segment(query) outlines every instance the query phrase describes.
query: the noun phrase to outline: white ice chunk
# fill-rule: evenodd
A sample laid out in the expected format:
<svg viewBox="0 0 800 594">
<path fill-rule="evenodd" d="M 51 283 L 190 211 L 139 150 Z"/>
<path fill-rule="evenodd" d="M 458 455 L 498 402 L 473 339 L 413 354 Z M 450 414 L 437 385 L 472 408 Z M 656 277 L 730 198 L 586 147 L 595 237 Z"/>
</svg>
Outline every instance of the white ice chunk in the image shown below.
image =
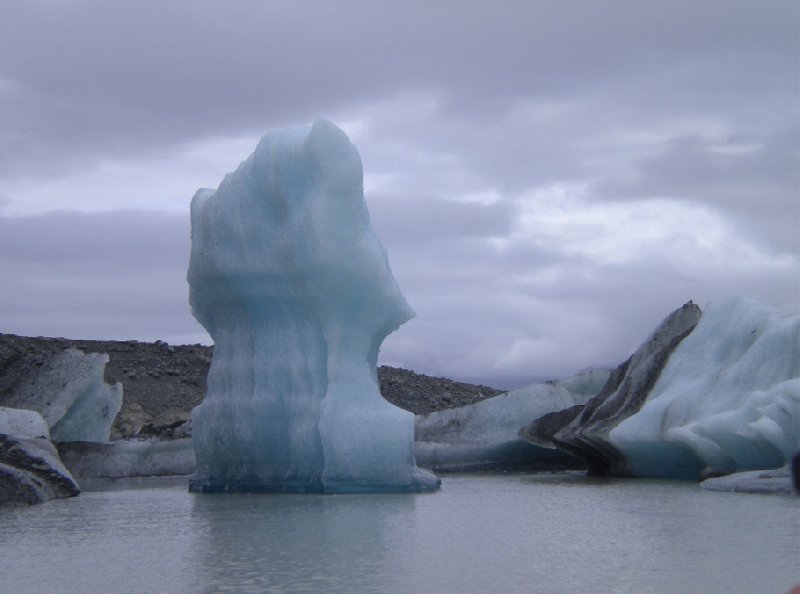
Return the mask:
<svg viewBox="0 0 800 594">
<path fill-rule="evenodd" d="M 734 299 L 708 308 L 693 331 L 674 351 L 640 411 L 618 425 L 610 434 L 610 441 L 624 453 L 635 473 L 640 476 L 682 476 L 693 477 L 783 466 L 800 447 L 800 314 L 788 315 L 750 300 Z"/>
<path fill-rule="evenodd" d="M 0 407 L 0 434 L 12 435 L 21 439 L 50 439 L 49 428 L 42 415 L 35 411 L 5 407 Z"/>
<path fill-rule="evenodd" d="M 767 494 L 777 494 L 790 495 L 795 493 L 792 483 L 791 471 L 787 465 L 778 469 L 758 470 L 741 472 L 721 477 L 710 478 L 700 483 L 703 488 L 714 491 L 739 492 Z"/>
<path fill-rule="evenodd" d="M 372 229 L 363 195 L 363 177 L 360 156 L 343 131 L 324 119 L 311 125 L 268 132 L 254 152 L 235 172 L 226 176 L 217 191 L 199 190 L 192 202 L 192 249 L 188 274 L 192 312 L 211 334 L 215 344 L 205 401 L 193 411 L 193 435 L 198 467 L 191 489 L 201 491 L 348 491 L 427 490 L 439 486 L 436 477 L 416 467 L 413 454 L 413 415 L 388 403 L 380 395 L 377 379 L 377 354 L 383 339 L 413 315 L 391 272 L 386 253 Z"/>
</svg>

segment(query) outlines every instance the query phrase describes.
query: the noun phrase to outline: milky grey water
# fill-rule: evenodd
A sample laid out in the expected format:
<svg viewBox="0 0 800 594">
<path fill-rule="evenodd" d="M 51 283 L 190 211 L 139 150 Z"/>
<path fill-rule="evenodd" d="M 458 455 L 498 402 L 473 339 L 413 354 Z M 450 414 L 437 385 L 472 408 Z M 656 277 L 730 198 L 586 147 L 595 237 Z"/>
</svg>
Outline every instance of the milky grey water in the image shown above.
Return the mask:
<svg viewBox="0 0 800 594">
<path fill-rule="evenodd" d="M 565 475 L 494 475 L 445 477 L 439 493 L 412 495 L 192 495 L 179 483 L 144 483 L 145 488 L 85 492 L 78 497 L 24 509 L 0 510 L 0 592 L 490 592 L 783 593 L 800 580 L 800 498 L 708 492 L 690 483 L 590 479 L 569 473 Z"/>
</svg>

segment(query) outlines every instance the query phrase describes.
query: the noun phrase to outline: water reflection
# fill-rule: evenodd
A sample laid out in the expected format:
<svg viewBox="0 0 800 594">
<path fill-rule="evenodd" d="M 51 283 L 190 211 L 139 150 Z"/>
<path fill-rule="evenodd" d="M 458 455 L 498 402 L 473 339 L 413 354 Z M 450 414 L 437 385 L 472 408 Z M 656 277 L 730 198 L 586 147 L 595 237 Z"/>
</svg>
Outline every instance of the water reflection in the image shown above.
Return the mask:
<svg viewBox="0 0 800 594">
<path fill-rule="evenodd" d="M 386 579 L 386 569 L 393 537 L 401 527 L 413 525 L 416 499 L 425 495 L 406 494 L 334 495 L 195 495 L 190 519 L 201 536 L 197 542 L 197 588 L 209 591 L 288 591 L 299 592 L 342 591 L 380 591 Z"/>
<path fill-rule="evenodd" d="M 76 498 L 51 502 L 33 508 L 0 509 L 0 592 L 379 592 L 383 593 L 582 592 L 701 592 L 718 593 L 786 592 L 798 580 L 797 553 L 800 548 L 800 498 L 708 492 L 691 483 L 587 478 L 569 475 L 446 476 L 441 491 L 433 494 L 331 495 L 190 495 L 185 485 L 87 492 Z"/>
</svg>

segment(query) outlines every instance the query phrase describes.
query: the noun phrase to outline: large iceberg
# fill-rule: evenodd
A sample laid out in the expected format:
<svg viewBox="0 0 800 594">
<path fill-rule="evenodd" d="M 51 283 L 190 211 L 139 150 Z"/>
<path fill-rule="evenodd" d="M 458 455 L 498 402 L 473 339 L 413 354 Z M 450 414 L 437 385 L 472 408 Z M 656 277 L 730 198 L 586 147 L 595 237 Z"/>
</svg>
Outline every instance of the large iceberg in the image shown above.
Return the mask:
<svg viewBox="0 0 800 594">
<path fill-rule="evenodd" d="M 313 125 L 270 131 L 235 172 L 227 175 L 217 190 L 198 190 L 191 205 L 192 245 L 188 275 L 191 309 L 216 343 L 204 402 L 192 411 L 193 439 L 198 466 L 189 489 L 202 492 L 229 491 L 356 492 L 434 490 L 440 480 L 416 466 L 413 453 L 414 417 L 381 398 L 377 378 L 377 355 L 383 339 L 413 315 L 390 270 L 386 253 L 373 231 L 363 196 L 363 173 L 359 154 L 342 130 L 322 118 Z"/>
<path fill-rule="evenodd" d="M 675 350 L 639 412 L 623 421 L 609 433 L 610 441 L 626 455 L 631 471 L 638 476 L 708 476 L 785 466 L 800 448 L 800 315 L 783 314 L 768 306 L 747 299 L 732 299 L 707 309 L 694 330 Z"/>
<path fill-rule="evenodd" d="M 709 306 L 703 314 L 691 302 L 670 315 L 628 361 L 620 366 L 597 396 L 585 405 L 539 417 L 522 434 L 536 443 L 545 440 L 586 459 L 591 473 L 612 475 L 698 479 L 748 471 L 784 467 L 800 449 L 800 314 L 786 314 L 751 300 L 738 298 Z"/>
</svg>

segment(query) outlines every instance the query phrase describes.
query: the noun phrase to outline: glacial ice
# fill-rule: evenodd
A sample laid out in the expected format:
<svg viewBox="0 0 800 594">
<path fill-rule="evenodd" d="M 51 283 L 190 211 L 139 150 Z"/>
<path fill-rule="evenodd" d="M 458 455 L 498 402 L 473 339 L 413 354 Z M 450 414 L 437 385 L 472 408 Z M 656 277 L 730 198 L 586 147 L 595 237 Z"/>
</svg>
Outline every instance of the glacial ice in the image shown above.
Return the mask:
<svg viewBox="0 0 800 594">
<path fill-rule="evenodd" d="M 227 175 L 217 190 L 199 190 L 191 202 L 192 244 L 188 276 L 192 311 L 216 343 L 204 402 L 193 411 L 192 420 L 197 469 L 189 488 L 194 491 L 275 491 L 322 492 L 424 491 L 439 488 L 437 477 L 416 467 L 413 451 L 413 415 L 388 403 L 380 395 L 377 378 L 377 355 L 383 339 L 413 315 L 390 270 L 386 253 L 372 229 L 363 195 L 363 173 L 359 155 L 343 131 L 323 118 L 311 125 L 269 132 L 236 171 Z"/>
<path fill-rule="evenodd" d="M 49 438 L 49 429 L 47 423 L 40 413 L 31 410 L 0 407 L 0 507 L 40 503 L 51 499 L 75 496 L 80 490 L 72 475 L 62 463 L 54 446 Z"/>
<path fill-rule="evenodd" d="M 579 465 L 578 459 L 550 445 L 535 444 L 519 436 L 519 432 L 527 420 L 538 418 L 550 412 L 562 410 L 584 403 L 601 389 L 610 374 L 608 370 L 592 370 L 562 380 L 534 384 L 469 405 L 435 412 L 416 418 L 416 457 L 419 465 L 439 471 L 458 471 L 492 469 L 550 470 Z"/>
<path fill-rule="evenodd" d="M 637 476 L 700 477 L 784 466 L 800 448 L 800 314 L 788 315 L 754 301 L 738 298 L 708 307 L 693 331 L 674 351 L 639 412 L 623 421 L 610 432 L 610 442 L 624 453 L 632 470 Z"/>
<path fill-rule="evenodd" d="M 195 468 L 195 458 L 191 438 L 171 440 L 143 440 L 137 439 L 113 441 L 109 443 L 70 442 L 58 444 L 58 451 L 64 466 L 80 481 L 86 478 L 122 478 L 185 475 L 191 474 Z"/>
<path fill-rule="evenodd" d="M 85 353 L 76 349 L 68 348 L 43 362 L 40 370 L 29 381 L 21 382 L 5 402 L 5 406 L 34 410 L 40 413 L 48 424 L 52 441 L 73 441 L 104 442 L 108 440 L 113 422 L 122 405 L 122 383 L 110 385 L 104 381 L 105 366 L 109 360 L 109 354 Z"/>
<path fill-rule="evenodd" d="M 740 472 L 725 476 L 709 478 L 700 483 L 702 488 L 714 491 L 735 492 L 792 495 L 795 491 L 792 482 L 791 470 L 788 465 L 781 468 Z"/>
<path fill-rule="evenodd" d="M 21 439 L 50 439 L 49 428 L 43 417 L 36 411 L 6 407 L 0 407 L 0 434 L 12 435 Z"/>
<path fill-rule="evenodd" d="M 589 473 L 595 475 L 614 475 L 629 476 L 633 473 L 628 467 L 628 460 L 609 440 L 609 432 L 625 420 L 639 411 L 674 350 L 692 332 L 703 314 L 697 305 L 690 301 L 668 315 L 626 361 L 617 366 L 610 374 L 607 382 L 597 394 L 581 405 L 547 414 L 534 420 L 519 434 L 535 443 L 550 443 L 585 460 Z"/>
</svg>

